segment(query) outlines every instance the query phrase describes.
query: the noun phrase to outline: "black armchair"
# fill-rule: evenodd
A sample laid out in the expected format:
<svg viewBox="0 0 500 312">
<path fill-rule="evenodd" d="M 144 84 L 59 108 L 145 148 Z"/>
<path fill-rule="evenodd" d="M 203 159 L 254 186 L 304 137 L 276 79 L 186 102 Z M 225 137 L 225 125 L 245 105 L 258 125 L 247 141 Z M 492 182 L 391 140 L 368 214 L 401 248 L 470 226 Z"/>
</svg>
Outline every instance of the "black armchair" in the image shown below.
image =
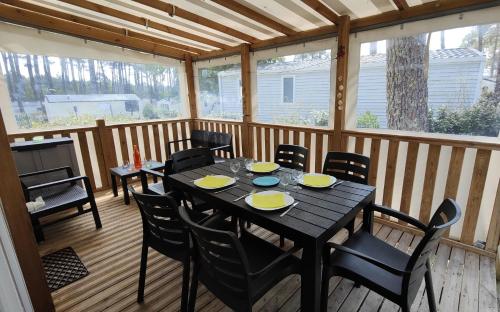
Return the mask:
<svg viewBox="0 0 500 312">
<path fill-rule="evenodd" d="M 74 176 L 71 167 L 61 167 L 52 169 L 28 173 L 19 175 L 21 182 L 26 202 L 34 200 L 37 196 L 42 195 L 45 205 L 33 211 L 29 212 L 37 241 L 44 241 L 44 236 L 39 219 L 48 215 L 72 208 L 78 208 L 77 212 L 56 221 L 57 222 L 89 212 L 92 212 L 97 229 L 102 227 L 89 178 L 86 176 Z M 67 177 L 61 178 L 47 178 L 47 175 L 64 172 Z M 90 203 L 90 209 L 83 209 L 83 205 Z M 85 188 L 81 187 L 82 182 Z"/>
<path fill-rule="evenodd" d="M 324 250 L 323 257 L 324 264 L 322 282 L 321 311 L 327 311 L 329 279 L 333 276 L 341 276 L 353 280 L 356 285 L 363 285 L 399 305 L 403 312 L 409 312 L 421 283 L 424 277 L 430 312 L 434 312 L 436 309 L 429 257 L 438 244 L 441 237 L 449 228 L 459 220 L 461 212 L 457 204 L 451 199 L 446 199 L 437 209 L 428 225 L 398 211 L 376 205 L 370 205 L 368 209 L 400 219 L 424 231 L 424 236 L 411 255 L 405 253 L 376 238 L 368 231 L 362 230 L 349 237 L 343 246 L 329 242 Z M 331 253 L 332 248 L 336 250 Z"/>
<path fill-rule="evenodd" d="M 209 148 L 211 152 L 215 155 L 215 152 L 228 153 L 230 158 L 234 158 L 234 151 L 232 141 L 232 134 L 228 133 L 214 132 L 202 130 L 193 130 L 191 133 L 190 138 L 183 139 L 170 141 L 167 144 L 167 155 L 172 155 L 171 148 L 172 144 L 177 144 L 181 142 L 186 142 L 191 141 L 191 148 Z M 224 159 L 215 156 L 215 162 L 220 162 Z"/>
</svg>

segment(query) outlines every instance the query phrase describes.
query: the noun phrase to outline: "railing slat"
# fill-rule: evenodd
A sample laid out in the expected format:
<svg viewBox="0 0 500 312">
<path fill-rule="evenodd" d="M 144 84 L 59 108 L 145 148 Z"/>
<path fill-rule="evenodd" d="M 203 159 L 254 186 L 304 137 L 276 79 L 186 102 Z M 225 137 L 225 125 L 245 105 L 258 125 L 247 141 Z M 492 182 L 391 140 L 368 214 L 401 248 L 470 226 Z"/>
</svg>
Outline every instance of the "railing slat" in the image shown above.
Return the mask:
<svg viewBox="0 0 500 312">
<path fill-rule="evenodd" d="M 364 138 L 360 137 L 356 137 L 355 149 L 355 153 L 359 154 L 363 154 L 364 142 Z"/>
<path fill-rule="evenodd" d="M 293 138 L 294 141 L 293 142 L 294 145 L 300 145 L 300 132 L 298 131 L 294 131 Z"/>
<path fill-rule="evenodd" d="M 257 159 L 259 160 L 263 160 L 262 151 L 262 128 L 258 127 L 256 128 L 257 134 Z"/>
<path fill-rule="evenodd" d="M 491 219 L 487 236 L 486 245 L 486 249 L 491 251 L 496 252 L 499 245 L 500 235 L 500 185 L 498 185 L 496 195 L 492 212 Z"/>
<path fill-rule="evenodd" d="M 241 139 L 240 135 L 241 127 L 240 125 L 234 125 L 235 133 L 235 145 L 236 151 L 235 153 L 237 157 L 241 157 L 242 156 L 241 151 Z"/>
<path fill-rule="evenodd" d="M 155 148 L 155 157 L 157 161 L 161 161 L 161 150 L 160 141 L 159 128 L 158 124 L 154 124 L 156 125 L 153 125 L 153 136 Z"/>
<path fill-rule="evenodd" d="M 98 131 L 96 128 L 92 133 L 97 159 L 99 169 L 99 173 L 101 178 L 101 182 L 103 187 L 104 188 L 108 186 L 108 171 L 106 167 L 105 161 L 103 157 L 100 157 L 100 155 L 103 155 L 102 145 L 99 136 Z"/>
<path fill-rule="evenodd" d="M 289 131 L 287 129 L 283 129 L 283 144 L 289 144 Z"/>
<path fill-rule="evenodd" d="M 181 122 L 180 124 L 181 128 L 181 134 L 183 139 L 186 139 L 187 137 L 186 124 L 185 122 Z M 183 149 L 187 149 L 188 147 L 188 142 L 186 141 L 182 141 Z"/>
<path fill-rule="evenodd" d="M 266 156 L 265 161 L 270 161 L 271 159 L 271 153 L 272 155 L 270 140 L 270 128 L 265 128 L 265 140 Z"/>
<path fill-rule="evenodd" d="M 395 176 L 396 172 L 396 166 L 398 154 L 399 145 L 399 141 L 391 140 L 389 143 L 387 159 L 385 179 L 384 183 L 383 196 L 382 204 L 390 207 L 392 206 L 392 202 Z"/>
<path fill-rule="evenodd" d="M 308 172 L 310 171 L 310 164 L 312 160 L 311 153 L 312 155 L 311 146 L 311 133 L 309 132 L 305 132 L 304 137 L 304 145 L 309 151 L 309 161 L 307 162 L 305 170 Z"/>
<path fill-rule="evenodd" d="M 370 152 L 370 156 L 371 162 L 370 160 L 369 180 L 369 184 L 373 186 L 376 186 L 378 168 L 380 149 L 381 140 L 379 139 L 372 139 L 371 142 Z"/>
<path fill-rule="evenodd" d="M 276 128 L 273 129 L 273 133 L 274 139 L 273 137 L 274 142 L 273 147 L 274 147 L 273 161 L 275 161 L 274 157 L 275 155 L 275 150 L 276 152 L 278 145 L 279 147 L 279 142 L 280 130 Z"/>
<path fill-rule="evenodd" d="M 172 129 L 173 140 L 178 140 L 180 139 L 178 134 L 178 130 L 177 123 L 171 123 Z M 172 145 L 174 145 L 175 151 L 176 152 L 180 150 L 179 145 L 180 147 L 179 142 L 176 142 Z"/>
<path fill-rule="evenodd" d="M 456 199 L 463 161 L 465 152 L 465 148 L 461 147 L 453 147 L 450 162 L 446 184 L 444 196 L 445 198 L 449 198 Z"/>
<path fill-rule="evenodd" d="M 163 141 L 164 139 L 165 147 L 165 151 L 166 159 L 169 159 L 170 157 L 169 151 L 170 152 L 172 147 L 170 145 L 168 142 L 170 141 L 169 136 L 168 123 L 162 123 Z"/>
<path fill-rule="evenodd" d="M 151 150 L 149 136 L 149 126 L 142 126 L 142 134 L 143 142 L 145 153 L 146 154 L 142 156 L 147 160 L 151 159 Z"/>
<path fill-rule="evenodd" d="M 315 171 L 319 173 L 320 172 L 322 172 L 323 160 L 323 134 L 317 133 L 316 134 L 315 153 L 315 158 L 316 156 L 315 163 Z"/>
<path fill-rule="evenodd" d="M 419 144 L 415 142 L 409 142 L 408 147 L 405 166 L 404 176 L 402 189 L 400 211 L 404 213 L 409 214 L 410 210 L 411 199 L 413 188 L 415 174 L 417 158 L 418 154 Z M 401 224 L 405 222 L 400 221 Z"/>
<path fill-rule="evenodd" d="M 483 194 L 491 154 L 491 150 L 478 149 L 474 165 L 473 175 L 469 192 L 468 200 L 464 218 L 463 229 L 461 236 L 461 241 L 467 244 L 472 244 L 474 239 L 475 231 L 477 224 L 481 202 Z"/>
<path fill-rule="evenodd" d="M 436 178 L 441 147 L 440 145 L 430 144 L 428 153 L 427 158 L 426 168 L 424 180 L 423 194 L 421 202 L 419 217 L 420 221 L 427 223 L 429 222 L 430 218 L 433 197 L 435 186 Z"/>
<path fill-rule="evenodd" d="M 85 132 L 78 132 L 78 139 L 82 158 L 85 174 L 89 179 L 93 190 L 97 189 L 96 188 L 96 185 L 91 161 L 87 137 Z"/>
<path fill-rule="evenodd" d="M 132 144 L 138 147 L 139 149 L 139 144 L 137 131 L 137 127 L 136 126 L 132 126 L 128 129 L 130 129 Z"/>
<path fill-rule="evenodd" d="M 123 127 L 119 127 L 118 130 L 118 132 L 122 157 L 123 162 L 128 161 L 130 161 L 126 136 L 125 128 Z"/>
</svg>

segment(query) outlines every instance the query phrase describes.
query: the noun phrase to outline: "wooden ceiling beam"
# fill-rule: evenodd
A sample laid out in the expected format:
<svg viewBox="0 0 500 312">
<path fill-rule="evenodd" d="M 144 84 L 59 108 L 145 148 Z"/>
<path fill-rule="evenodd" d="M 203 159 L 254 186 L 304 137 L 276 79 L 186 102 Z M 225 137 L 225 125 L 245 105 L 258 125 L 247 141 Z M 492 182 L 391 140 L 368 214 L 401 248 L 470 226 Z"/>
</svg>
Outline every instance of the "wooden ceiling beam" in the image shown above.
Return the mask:
<svg viewBox="0 0 500 312">
<path fill-rule="evenodd" d="M 136 2 L 141 4 L 169 14 L 169 15 L 173 17 L 177 17 L 199 24 L 218 31 L 236 38 L 252 43 L 258 41 L 258 39 L 254 37 L 234 29 L 201 16 L 192 13 L 177 6 L 172 5 L 172 4 L 156 0 L 133 0 Z"/>
<path fill-rule="evenodd" d="M 153 28 L 160 31 L 181 37 L 206 44 L 207 45 L 222 49 L 226 49 L 231 46 L 200 36 L 196 35 L 190 32 L 171 27 L 142 17 L 131 14 L 105 6 L 85 0 L 60 0 L 60 1 L 95 12 L 107 15 L 140 25 Z"/>
<path fill-rule="evenodd" d="M 408 2 L 407 4 L 406 0 L 392 0 L 397 7 L 400 11 L 408 9 L 409 7 Z"/>
<path fill-rule="evenodd" d="M 233 0 L 210 0 L 226 8 L 249 18 L 255 21 L 288 36 L 297 34 L 298 33 L 294 30 L 274 20 L 251 9 Z"/>
<path fill-rule="evenodd" d="M 106 43 L 145 52 L 177 59 L 184 59 L 187 52 L 182 51 L 154 43 L 146 41 L 133 37 L 127 36 L 88 25 L 84 25 L 21 8 L 15 7 L 4 3 L 0 3 L 0 19 L 12 23 L 43 29 L 50 31 L 74 36 L 95 41 Z"/>
<path fill-rule="evenodd" d="M 100 22 L 55 10 L 40 6 L 20 0 L 0 0 L 0 2 L 17 7 L 40 13 L 65 20 L 88 26 L 99 28 L 108 31 L 136 38 L 142 40 L 162 45 L 183 51 L 199 54 L 206 52 L 205 50 L 200 49 L 170 41 L 137 32 L 127 29 L 114 26 Z"/>
<path fill-rule="evenodd" d="M 302 0 L 303 4 L 304 3 L 323 16 L 333 23 L 336 24 L 340 23 L 339 22 L 339 15 L 332 10 L 327 6 L 318 0 Z M 403 1 L 405 0 L 400 0 Z"/>
</svg>

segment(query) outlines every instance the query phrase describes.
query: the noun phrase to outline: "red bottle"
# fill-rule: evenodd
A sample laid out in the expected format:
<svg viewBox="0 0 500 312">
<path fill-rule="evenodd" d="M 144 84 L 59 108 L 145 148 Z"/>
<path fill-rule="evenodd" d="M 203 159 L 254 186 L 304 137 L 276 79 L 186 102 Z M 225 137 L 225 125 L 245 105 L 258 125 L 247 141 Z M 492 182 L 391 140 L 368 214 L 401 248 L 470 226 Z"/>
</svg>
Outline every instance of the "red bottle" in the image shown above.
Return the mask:
<svg viewBox="0 0 500 312">
<path fill-rule="evenodd" d="M 142 163 L 140 153 L 137 145 L 134 145 L 133 148 L 134 166 L 135 169 L 137 170 L 141 169 L 142 165 Z"/>
</svg>

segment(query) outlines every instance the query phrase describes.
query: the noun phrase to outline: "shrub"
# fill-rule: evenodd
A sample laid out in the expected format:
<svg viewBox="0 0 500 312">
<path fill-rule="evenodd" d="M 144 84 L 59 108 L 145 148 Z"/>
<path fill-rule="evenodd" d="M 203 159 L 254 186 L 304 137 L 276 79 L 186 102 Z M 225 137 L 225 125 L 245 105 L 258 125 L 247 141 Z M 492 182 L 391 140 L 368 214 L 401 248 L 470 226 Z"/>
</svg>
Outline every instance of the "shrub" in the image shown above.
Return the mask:
<svg viewBox="0 0 500 312">
<path fill-rule="evenodd" d="M 158 111 L 157 110 L 154 106 L 150 104 L 146 104 L 143 109 L 142 113 L 145 119 L 158 119 L 159 117 Z"/>
<path fill-rule="evenodd" d="M 369 111 L 366 111 L 363 115 L 359 116 L 357 120 L 357 128 L 380 128 L 380 123 L 379 125 L 378 117 Z"/>
</svg>

